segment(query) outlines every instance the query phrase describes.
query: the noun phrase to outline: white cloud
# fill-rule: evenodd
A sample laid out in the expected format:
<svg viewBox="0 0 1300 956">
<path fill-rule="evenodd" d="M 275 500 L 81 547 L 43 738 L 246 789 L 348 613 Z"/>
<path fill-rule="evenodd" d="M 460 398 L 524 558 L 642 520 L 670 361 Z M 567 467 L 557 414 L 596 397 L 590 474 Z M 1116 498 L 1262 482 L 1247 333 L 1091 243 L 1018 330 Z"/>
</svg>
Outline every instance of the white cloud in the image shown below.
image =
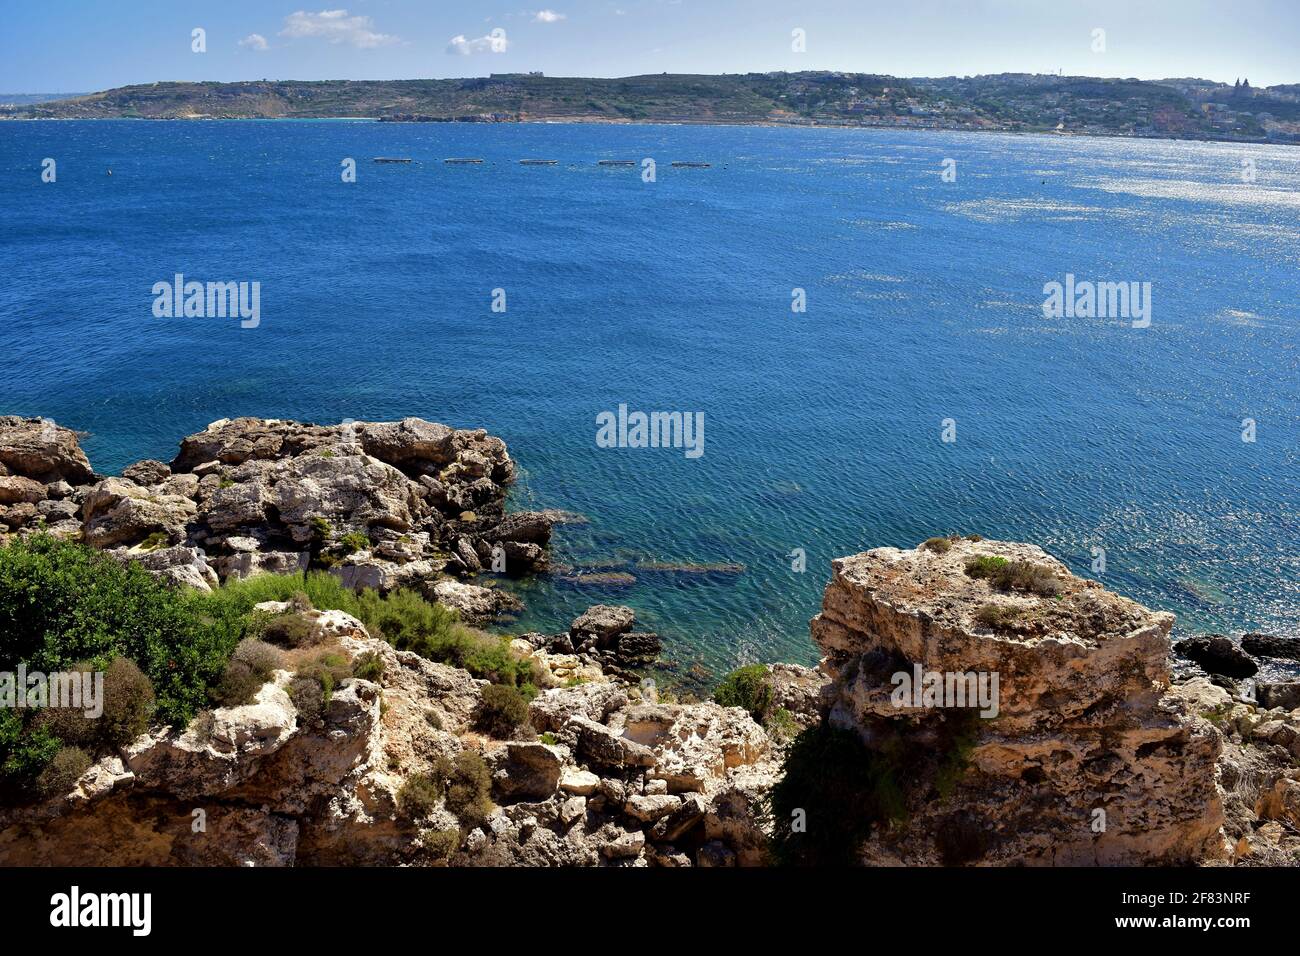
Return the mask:
<svg viewBox="0 0 1300 956">
<path fill-rule="evenodd" d="M 462 34 L 454 37 L 450 40 L 446 48 L 447 53 L 467 56 L 482 53 L 504 53 L 508 48 L 508 42 L 504 29 L 496 28 L 489 34 L 479 38 L 471 39 Z"/>
<path fill-rule="evenodd" d="M 262 52 L 268 50 L 268 43 L 264 36 L 256 33 L 253 33 L 238 42 L 238 46 L 242 48 L 247 48 L 255 51 Z"/>
<path fill-rule="evenodd" d="M 304 38 L 323 38 L 333 44 L 347 43 L 358 48 L 369 49 L 401 42 L 399 37 L 375 32 L 370 16 L 348 16 L 348 11 L 343 9 L 314 12 L 299 11 L 285 17 L 285 26 L 280 35 L 291 39 Z"/>
<path fill-rule="evenodd" d="M 566 19 L 566 15 L 547 9 L 536 12 L 534 18 L 534 22 L 547 23 L 552 23 Z"/>
</svg>

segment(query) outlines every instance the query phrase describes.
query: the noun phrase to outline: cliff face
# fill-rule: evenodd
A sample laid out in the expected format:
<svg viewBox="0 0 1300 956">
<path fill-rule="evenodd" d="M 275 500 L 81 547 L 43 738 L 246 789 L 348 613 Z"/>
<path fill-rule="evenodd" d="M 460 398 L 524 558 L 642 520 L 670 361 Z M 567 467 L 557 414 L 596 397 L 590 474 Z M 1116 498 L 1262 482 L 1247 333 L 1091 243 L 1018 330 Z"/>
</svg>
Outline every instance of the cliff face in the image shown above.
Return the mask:
<svg viewBox="0 0 1300 956">
<path fill-rule="evenodd" d="M 378 681 L 350 679 L 335 690 L 321 716 L 303 717 L 284 690 L 291 675 L 283 670 L 246 706 L 216 709 L 184 729 L 161 728 L 93 766 L 69 793 L 30 807 L 0 809 L 0 863 L 7 865 L 426 865 L 729 865 L 762 863 L 765 843 L 754 806 L 777 772 L 768 735 L 743 710 L 711 704 L 658 704 L 597 673 L 581 685 L 544 690 L 530 705 L 529 721 L 544 738 L 493 739 L 478 727 L 486 682 L 371 638 L 359 622 L 339 611 L 314 614 L 318 640 L 351 658 L 374 653 L 385 665 Z M 404 786 L 467 750 L 482 756 L 490 776 L 490 803 L 481 819 L 458 818 L 442 800 L 413 808 L 403 800 Z M 436 842 L 451 833 L 453 844 Z"/>
<path fill-rule="evenodd" d="M 883 548 L 836 561 L 821 613 L 812 621 L 812 636 L 827 656 L 821 667 L 831 680 L 823 695 L 831 724 L 858 731 L 868 745 L 903 732 L 917 747 L 944 738 L 942 727 L 963 720 L 965 769 L 946 797 L 920 785 L 910 793 L 907 821 L 864 846 L 863 860 L 870 863 L 1177 864 L 1224 856 L 1223 811 L 1214 771 L 1221 740 L 1211 724 L 1190 711 L 1182 699 L 1168 695 L 1168 633 L 1174 617 L 1149 610 L 1072 575 L 1063 565 L 1031 545 L 947 540 L 935 550 Z M 920 673 L 975 675 L 997 698 L 981 717 L 936 694 L 928 706 L 921 696 L 897 700 L 895 673 L 915 678 Z M 1014 567 L 1022 569 L 1018 581 L 1000 591 L 995 572 Z M 980 558 L 995 581 L 968 573 L 967 565 Z"/>
</svg>

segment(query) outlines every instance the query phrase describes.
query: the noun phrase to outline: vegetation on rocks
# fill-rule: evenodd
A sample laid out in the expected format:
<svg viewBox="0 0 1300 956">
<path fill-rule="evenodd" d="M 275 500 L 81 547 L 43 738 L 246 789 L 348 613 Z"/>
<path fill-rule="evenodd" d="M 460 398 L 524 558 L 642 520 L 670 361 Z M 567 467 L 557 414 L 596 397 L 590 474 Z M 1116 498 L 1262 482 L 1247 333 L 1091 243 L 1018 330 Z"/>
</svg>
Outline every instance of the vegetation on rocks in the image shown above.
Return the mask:
<svg viewBox="0 0 1300 956">
<path fill-rule="evenodd" d="M 715 701 L 724 706 L 743 707 L 759 724 L 764 722 L 772 702 L 772 690 L 768 668 L 762 664 L 752 664 L 736 669 L 725 676 L 713 694 Z"/>
<path fill-rule="evenodd" d="M 1055 573 L 1044 566 L 1021 560 L 1009 560 L 1000 556 L 980 555 L 969 560 L 964 567 L 970 577 L 987 580 L 992 587 L 1004 591 L 1016 590 L 1043 596 L 1057 596 L 1061 589 L 1061 581 Z"/>
</svg>

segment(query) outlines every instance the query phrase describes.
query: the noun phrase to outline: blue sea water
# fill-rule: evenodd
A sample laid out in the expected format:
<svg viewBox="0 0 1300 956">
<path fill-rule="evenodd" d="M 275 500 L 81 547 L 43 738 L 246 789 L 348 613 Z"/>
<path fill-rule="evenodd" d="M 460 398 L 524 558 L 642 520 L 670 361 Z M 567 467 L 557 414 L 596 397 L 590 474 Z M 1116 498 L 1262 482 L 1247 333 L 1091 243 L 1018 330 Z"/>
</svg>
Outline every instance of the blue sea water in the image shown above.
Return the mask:
<svg viewBox="0 0 1300 956">
<path fill-rule="evenodd" d="M 834 557 L 953 531 L 1038 543 L 1076 569 L 1150 605 L 1178 613 L 1180 630 L 1300 632 L 1300 374 L 1300 150 L 1283 147 L 904 131 L 581 125 L 414 125 L 359 122 L 121 122 L 0 123 L 0 413 L 48 416 L 80 431 L 95 468 L 109 474 L 142 457 L 171 458 L 180 438 L 223 416 L 251 415 L 327 422 L 421 417 L 499 433 L 523 468 L 513 504 L 579 510 L 591 523 L 557 531 L 556 558 L 570 566 L 631 571 L 634 586 L 598 586 L 543 579 L 518 585 L 530 608 L 519 627 L 559 628 L 592 602 L 630 603 L 678 662 L 723 671 L 743 659 L 815 659 L 807 631 Z M 155 319 L 151 287 L 179 272 L 192 279 L 261 282 L 261 325 L 243 330 L 236 319 Z M 623 403 L 633 410 L 705 412 L 705 453 L 596 447 L 596 416 Z M 1044 285 L 1072 273 L 1080 279 L 1152 283 L 1151 327 L 1111 318 L 1044 318 Z M 646 562 L 743 564 L 741 574 L 639 570 Z M 596 160 L 656 158 L 657 182 Z M 416 165 L 373 165 L 372 156 L 413 156 Z M 43 158 L 57 160 L 57 183 L 40 182 Z M 341 160 L 357 159 L 357 182 L 341 182 Z M 1093 547 L 1106 549 L 1106 573 L 1092 573 Z M 793 289 L 806 290 L 807 312 L 791 312 Z M 452 156 L 481 156 L 480 166 L 444 166 Z M 559 159 L 555 167 L 519 167 L 519 158 Z M 506 289 L 507 312 L 492 312 L 493 289 Z M 712 162 L 711 169 L 671 169 L 673 160 Z M 956 420 L 956 442 L 941 441 L 942 420 Z M 1241 440 L 1245 418 L 1257 422 L 1256 442 Z M 807 572 L 791 570 L 795 549 L 806 552 Z M 956 181 L 941 178 L 945 158 L 956 159 Z"/>
</svg>

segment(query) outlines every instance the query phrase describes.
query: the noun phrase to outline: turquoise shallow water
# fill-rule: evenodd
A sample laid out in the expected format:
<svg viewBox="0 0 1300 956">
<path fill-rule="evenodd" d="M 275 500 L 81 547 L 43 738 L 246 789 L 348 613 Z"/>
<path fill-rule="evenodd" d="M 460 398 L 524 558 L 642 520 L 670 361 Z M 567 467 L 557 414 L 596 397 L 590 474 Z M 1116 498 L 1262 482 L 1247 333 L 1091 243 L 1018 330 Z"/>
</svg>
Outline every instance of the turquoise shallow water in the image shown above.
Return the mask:
<svg viewBox="0 0 1300 956">
<path fill-rule="evenodd" d="M 220 417 L 244 414 L 331 422 L 415 415 L 501 434 L 524 469 L 515 504 L 583 511 L 591 524 L 558 531 L 555 553 L 566 564 L 632 572 L 636 584 L 616 587 L 542 580 L 520 586 L 530 608 L 520 626 L 557 628 L 594 601 L 627 603 L 666 638 L 670 657 L 720 670 L 746 658 L 813 659 L 807 628 L 835 556 L 953 531 L 1037 542 L 1085 574 L 1095 545 L 1107 549 L 1107 585 L 1179 616 L 1181 629 L 1300 632 L 1297 322 L 1300 316 L 1300 151 L 1277 147 L 919 132 L 580 125 L 408 125 L 344 122 L 0 123 L 0 413 L 42 414 L 89 433 L 84 446 L 102 473 L 143 457 L 171 458 L 181 437 Z M 179 272 L 199 279 L 261 282 L 261 326 L 244 330 L 232 319 L 154 319 L 151 287 Z M 634 409 L 705 412 L 705 453 L 596 447 L 596 415 L 622 403 Z M 1043 317 L 1043 284 L 1066 277 L 1152 283 L 1152 326 L 1140 330 L 1121 319 Z M 639 569 L 645 562 L 738 563 L 744 572 L 695 574 Z M 657 159 L 657 182 L 643 183 L 638 168 L 597 168 L 596 159 Z M 344 157 L 358 159 L 358 182 L 339 181 Z M 42 158 L 57 160 L 58 182 L 40 183 Z M 413 156 L 412 166 L 372 165 L 379 155 Z M 448 156 L 481 156 L 482 166 L 443 166 Z M 793 288 L 806 290 L 807 313 L 790 312 Z M 557 167 L 519 167 L 518 158 L 557 158 Z M 957 421 L 957 442 L 941 442 L 942 419 Z M 671 169 L 672 160 L 711 161 L 712 169 Z M 1241 441 L 1242 419 L 1257 421 L 1257 441 Z M 507 312 L 490 310 L 496 288 L 506 289 Z M 957 160 L 956 182 L 941 179 L 944 158 Z M 795 548 L 807 553 L 806 573 L 790 570 Z M 1255 182 L 1243 180 L 1241 159 L 1255 162 Z"/>
</svg>

